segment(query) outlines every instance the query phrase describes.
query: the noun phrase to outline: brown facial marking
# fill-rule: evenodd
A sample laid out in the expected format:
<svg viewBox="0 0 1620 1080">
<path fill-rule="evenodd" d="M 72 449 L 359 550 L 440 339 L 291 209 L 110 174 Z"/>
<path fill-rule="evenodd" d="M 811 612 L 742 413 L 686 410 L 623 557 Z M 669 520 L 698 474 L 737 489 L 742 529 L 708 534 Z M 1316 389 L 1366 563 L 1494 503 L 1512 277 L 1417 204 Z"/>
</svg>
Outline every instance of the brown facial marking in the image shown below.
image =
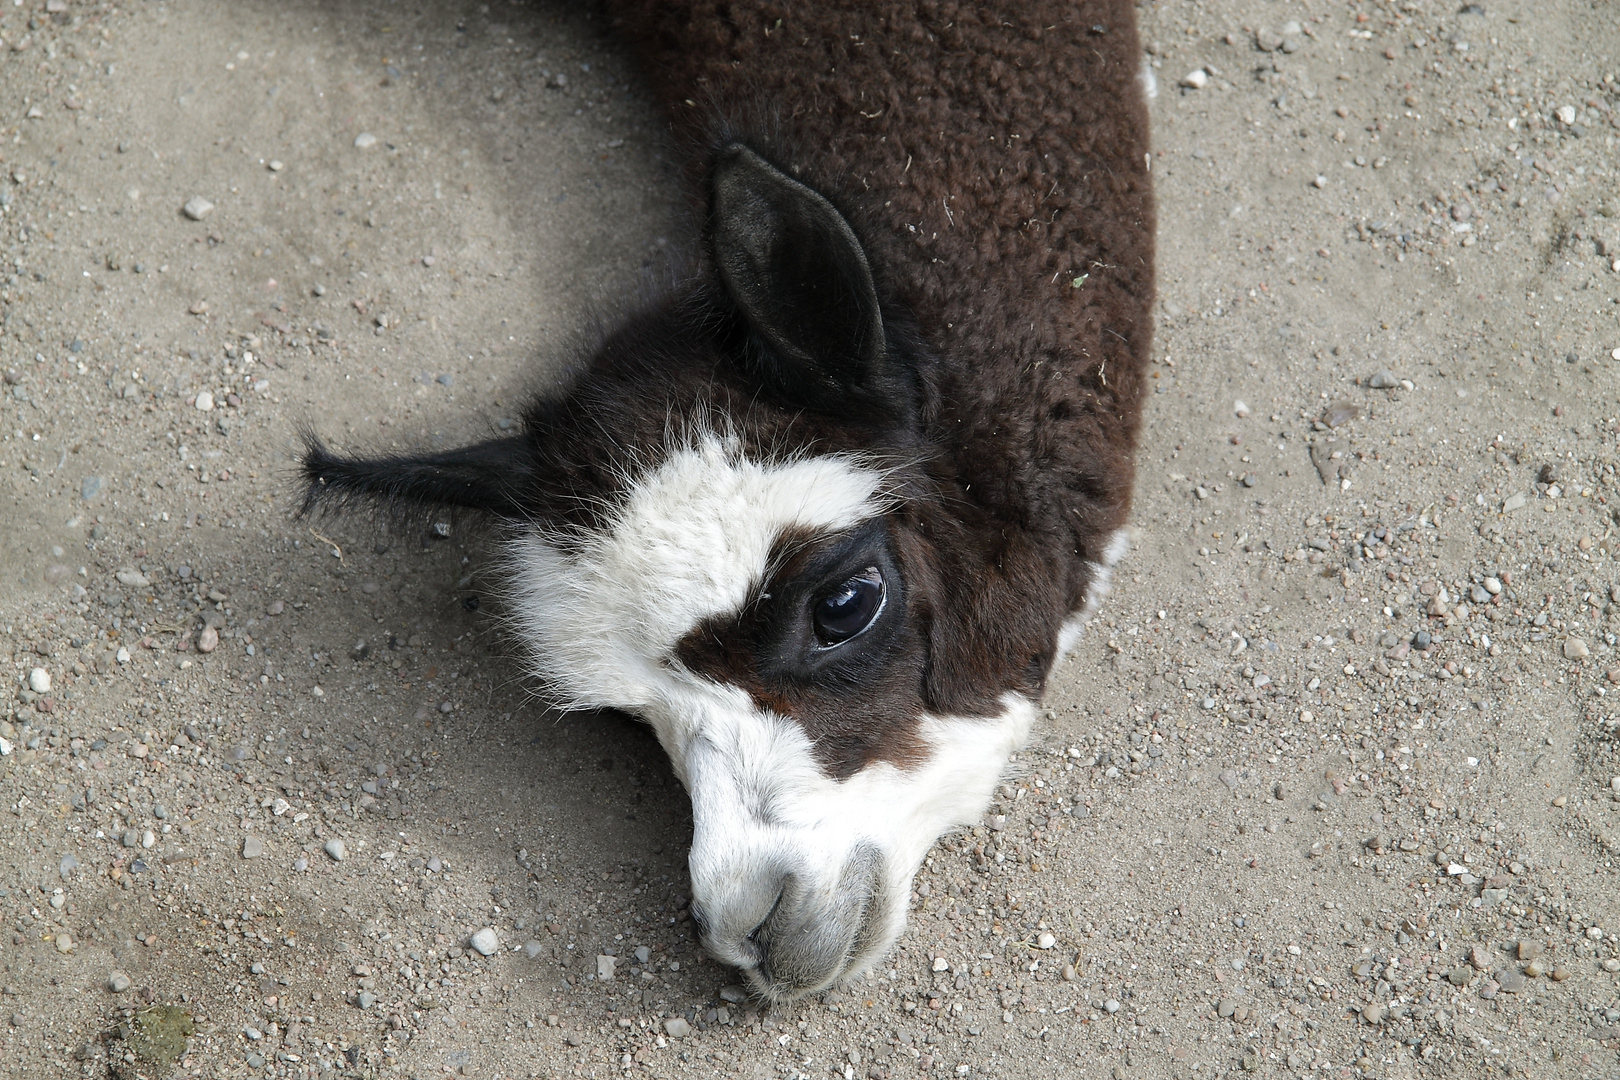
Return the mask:
<svg viewBox="0 0 1620 1080">
<path fill-rule="evenodd" d="M 844 780 L 869 764 L 883 760 L 903 769 L 921 764 L 929 751 L 917 732 L 926 706 L 920 678 L 927 650 L 907 607 L 909 595 L 890 552 L 885 551 L 886 610 L 867 632 L 831 650 L 817 650 L 806 629 L 809 604 L 825 587 L 836 586 L 852 566 L 861 569 L 870 559 L 865 551 L 836 552 L 840 539 L 797 532 L 782 536 L 774 547 L 765 580 L 755 587 L 740 614 L 707 619 L 678 643 L 675 658 L 691 672 L 745 690 L 757 705 L 795 721 L 811 740 L 818 765 L 830 777 Z M 874 540 L 886 548 L 888 531 L 879 524 L 872 532 Z"/>
</svg>

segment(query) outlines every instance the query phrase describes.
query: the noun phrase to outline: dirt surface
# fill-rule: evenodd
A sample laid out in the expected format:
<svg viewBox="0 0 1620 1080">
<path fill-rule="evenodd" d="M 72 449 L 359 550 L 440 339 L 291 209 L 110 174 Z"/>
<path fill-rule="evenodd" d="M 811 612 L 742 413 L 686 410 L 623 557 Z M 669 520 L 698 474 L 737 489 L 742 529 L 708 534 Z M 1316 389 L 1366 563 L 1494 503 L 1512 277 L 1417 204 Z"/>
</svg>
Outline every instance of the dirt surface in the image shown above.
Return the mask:
<svg viewBox="0 0 1620 1080">
<path fill-rule="evenodd" d="M 1163 298 L 1132 551 L 1094 629 L 1052 682 L 1047 719 L 981 826 L 940 843 L 917 882 L 910 932 L 878 972 L 826 999 L 763 1011 L 696 949 L 682 894 L 690 809 L 651 738 L 623 718 L 549 715 L 530 699 L 500 634 L 486 538 L 462 520 L 425 530 L 291 518 L 289 464 L 301 422 L 355 443 L 454 441 L 505 423 L 525 391 L 553 385 L 593 328 L 670 274 L 686 244 L 654 114 L 598 21 L 572 5 L 38 4 L 1 11 L 0 364 L 0 657 L 10 658 L 0 737 L 0 1069 L 15 1076 L 205 1077 L 902 1076 L 1620 1076 L 1620 732 L 1615 506 L 1620 367 L 1620 188 L 1615 175 L 1620 33 L 1605 3 L 1155 4 L 1141 8 L 1154 73 Z"/>
</svg>

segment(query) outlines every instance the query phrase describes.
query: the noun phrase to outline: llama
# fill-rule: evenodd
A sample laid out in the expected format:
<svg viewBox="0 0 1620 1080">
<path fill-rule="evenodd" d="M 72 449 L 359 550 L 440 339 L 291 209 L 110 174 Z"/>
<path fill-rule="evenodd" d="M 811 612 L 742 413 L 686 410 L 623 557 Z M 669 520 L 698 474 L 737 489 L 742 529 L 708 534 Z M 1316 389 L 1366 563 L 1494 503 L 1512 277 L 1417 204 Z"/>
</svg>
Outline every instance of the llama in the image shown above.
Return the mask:
<svg viewBox="0 0 1620 1080">
<path fill-rule="evenodd" d="M 709 953 L 740 970 L 762 998 L 788 999 L 845 982 L 883 957 L 904 929 L 913 876 L 935 840 L 981 816 L 1009 758 L 1026 740 L 1047 679 L 1106 590 L 1129 511 L 1154 281 L 1147 123 L 1132 5 L 1126 0 L 1033 0 L 1003 5 L 917 0 L 790 5 L 764 0 L 615 0 L 608 7 L 665 104 L 703 214 L 701 249 L 692 278 L 607 334 L 564 392 L 532 402 L 517 434 L 446 452 L 350 458 L 311 438 L 303 463 L 308 506 L 360 500 L 478 510 L 498 524 L 509 612 L 532 673 L 567 708 L 620 708 L 652 726 L 692 800 L 691 913 Z"/>
</svg>

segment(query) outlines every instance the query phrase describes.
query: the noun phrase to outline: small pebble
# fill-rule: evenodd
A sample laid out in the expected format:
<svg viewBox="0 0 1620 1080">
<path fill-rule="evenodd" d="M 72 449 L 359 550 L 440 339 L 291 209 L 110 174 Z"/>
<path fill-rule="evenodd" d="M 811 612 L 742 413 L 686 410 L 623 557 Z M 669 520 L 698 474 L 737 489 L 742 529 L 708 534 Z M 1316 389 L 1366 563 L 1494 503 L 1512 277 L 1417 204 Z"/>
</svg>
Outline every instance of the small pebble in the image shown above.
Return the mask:
<svg viewBox="0 0 1620 1080">
<path fill-rule="evenodd" d="M 330 858 L 338 862 L 344 861 L 347 856 L 347 850 L 345 842 L 339 838 L 332 838 L 326 842 L 323 849 Z"/>
<path fill-rule="evenodd" d="M 1037 948 L 1044 950 L 1048 950 L 1054 947 L 1057 940 L 1055 936 L 1049 932 L 1041 933 L 1037 939 Z"/>
<path fill-rule="evenodd" d="M 1615 973 L 1620 972 L 1620 959 L 1614 958 L 1608 958 L 1603 961 L 1601 966 L 1604 971 L 1610 973 Z"/>
<path fill-rule="evenodd" d="M 1370 1025 L 1377 1025 L 1383 1022 L 1386 1015 L 1385 1006 L 1381 1003 L 1373 1002 L 1362 1006 L 1361 1014 L 1363 1021 Z"/>
<path fill-rule="evenodd" d="M 524 952 L 529 959 L 536 959 L 542 954 L 544 947 L 539 941 L 531 939 L 524 944 Z"/>
<path fill-rule="evenodd" d="M 201 221 L 216 208 L 212 202 L 200 196 L 196 196 L 183 205 L 183 212 L 186 217 L 194 221 Z"/>
<path fill-rule="evenodd" d="M 490 927 L 486 927 L 473 934 L 469 941 L 470 947 L 481 955 L 486 957 L 492 955 L 499 947 L 499 939 L 495 930 Z M 598 957 L 598 970 L 602 966 Z"/>
<path fill-rule="evenodd" d="M 241 853 L 243 859 L 255 859 L 261 857 L 264 852 L 264 845 L 262 840 L 254 835 L 249 835 L 244 840 Z"/>
<path fill-rule="evenodd" d="M 268 169 L 273 172 L 280 172 L 284 167 L 284 163 L 277 159 L 272 159 L 267 164 Z"/>
<path fill-rule="evenodd" d="M 61 954 L 67 954 L 73 951 L 74 947 L 74 943 L 70 935 L 64 932 L 58 932 L 55 938 L 55 947 L 57 952 Z"/>
<path fill-rule="evenodd" d="M 639 946 L 634 951 L 634 957 L 637 963 L 643 965 L 647 965 L 651 959 L 651 949 L 647 946 Z"/>
<path fill-rule="evenodd" d="M 196 643 L 197 651 L 205 654 L 210 653 L 216 649 L 219 643 L 218 629 L 211 625 L 204 627 L 198 636 Z"/>
<path fill-rule="evenodd" d="M 360 991 L 356 998 L 356 1005 L 363 1010 L 370 1010 L 376 1003 L 377 999 L 374 994 L 367 991 Z"/>
<path fill-rule="evenodd" d="M 1199 90 L 1205 88 L 1209 82 L 1209 74 L 1201 67 L 1190 72 L 1181 80 L 1181 84 L 1189 89 Z"/>
<path fill-rule="evenodd" d="M 215 404 L 213 394 L 208 391 L 201 391 L 196 396 L 194 404 L 196 409 L 204 412 L 211 411 Z"/>
<path fill-rule="evenodd" d="M 684 1018 L 674 1017 L 665 1020 L 663 1025 L 666 1033 L 669 1037 L 677 1039 L 685 1039 L 691 1032 L 690 1024 Z"/>
<path fill-rule="evenodd" d="M 1113 1014 L 1120 1011 L 1121 1005 L 1118 1000 L 1110 998 L 1105 1001 L 1103 1007 L 1106 1012 Z"/>
<path fill-rule="evenodd" d="M 932 971 L 937 972 L 944 972 L 949 970 L 950 965 L 948 960 L 943 957 L 936 957 L 932 963 Z"/>
<path fill-rule="evenodd" d="M 1366 384 L 1373 389 L 1391 389 L 1399 387 L 1401 383 L 1400 378 L 1392 371 L 1388 369 L 1382 369 L 1370 376 Z"/>
<path fill-rule="evenodd" d="M 429 872 L 438 873 L 444 868 L 441 860 L 438 856 L 434 856 L 427 859 L 426 868 Z"/>
<path fill-rule="evenodd" d="M 615 978 L 617 961 L 616 957 L 605 955 L 597 955 L 596 960 L 596 976 L 599 981 L 611 981 Z"/>
<path fill-rule="evenodd" d="M 28 683 L 29 689 L 38 694 L 49 693 L 52 685 L 50 673 L 44 668 L 36 667 L 31 670 L 28 676 Z"/>
<path fill-rule="evenodd" d="M 1584 659 L 1590 656 L 1590 647 L 1580 639 L 1571 637 L 1565 640 L 1563 647 L 1563 654 L 1565 658 L 1575 660 Z"/>
<path fill-rule="evenodd" d="M 365 150 L 374 146 L 378 141 L 377 137 L 373 134 L 369 132 L 361 132 L 354 140 L 353 145 L 356 149 Z"/>
<path fill-rule="evenodd" d="M 114 971 L 110 976 L 107 983 L 108 990 L 113 993 L 124 993 L 131 987 L 132 983 L 128 975 L 121 971 Z"/>
<path fill-rule="evenodd" d="M 303 872 L 308 870 L 308 858 L 300 857 L 294 860 L 293 866 L 294 872 Z"/>
<path fill-rule="evenodd" d="M 734 984 L 729 984 L 720 988 L 719 995 L 722 1000 L 735 1004 L 745 1001 L 748 995 L 744 987 Z"/>
</svg>

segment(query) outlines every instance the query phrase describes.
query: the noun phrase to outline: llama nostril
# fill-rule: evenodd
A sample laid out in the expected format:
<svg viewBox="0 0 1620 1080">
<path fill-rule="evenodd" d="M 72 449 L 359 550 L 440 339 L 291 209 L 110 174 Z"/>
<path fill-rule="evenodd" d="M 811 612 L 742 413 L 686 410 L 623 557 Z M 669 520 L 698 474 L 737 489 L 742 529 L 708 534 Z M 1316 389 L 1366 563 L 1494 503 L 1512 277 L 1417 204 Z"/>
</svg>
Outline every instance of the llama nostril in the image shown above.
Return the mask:
<svg viewBox="0 0 1620 1080">
<path fill-rule="evenodd" d="M 781 906 L 786 891 L 785 886 L 780 888 L 776 897 L 767 913 L 754 928 L 745 935 L 745 939 L 751 943 L 763 949 L 761 936 L 768 924 Z"/>
</svg>

